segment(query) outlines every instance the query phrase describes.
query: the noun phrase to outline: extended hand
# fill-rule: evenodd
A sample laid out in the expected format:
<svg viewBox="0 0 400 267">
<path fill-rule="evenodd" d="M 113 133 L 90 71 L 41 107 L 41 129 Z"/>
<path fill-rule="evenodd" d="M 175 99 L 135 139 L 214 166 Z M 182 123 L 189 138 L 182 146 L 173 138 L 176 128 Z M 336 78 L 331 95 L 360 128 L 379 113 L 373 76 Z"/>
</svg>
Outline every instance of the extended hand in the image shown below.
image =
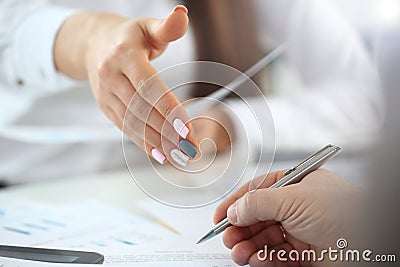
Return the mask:
<svg viewBox="0 0 400 267">
<path fill-rule="evenodd" d="M 188 116 L 178 100 L 161 79 L 154 78 L 151 83 L 144 83 L 157 72 L 150 64 L 150 60 L 160 55 L 166 48 L 169 43 L 181 37 L 185 34 L 188 24 L 187 9 L 178 5 L 166 19 L 128 19 L 116 15 L 104 13 L 83 13 L 72 16 L 66 22 L 60 31 L 55 47 L 55 57 L 57 68 L 66 74 L 77 79 L 88 79 L 99 106 L 104 113 L 118 128 L 122 129 L 135 143 L 161 163 L 166 162 L 166 157 L 173 150 L 178 148 L 179 137 L 189 139 L 192 143 L 197 144 L 190 135 L 191 127 L 187 122 Z"/>
</svg>

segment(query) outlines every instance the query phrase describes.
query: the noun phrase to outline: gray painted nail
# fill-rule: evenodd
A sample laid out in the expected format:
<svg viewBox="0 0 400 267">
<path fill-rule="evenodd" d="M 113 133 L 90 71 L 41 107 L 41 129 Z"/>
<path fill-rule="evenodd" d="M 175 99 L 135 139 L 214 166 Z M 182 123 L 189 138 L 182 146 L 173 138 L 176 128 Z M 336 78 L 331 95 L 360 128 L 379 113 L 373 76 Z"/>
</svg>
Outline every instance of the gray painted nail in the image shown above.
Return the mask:
<svg viewBox="0 0 400 267">
<path fill-rule="evenodd" d="M 183 152 L 192 158 L 193 158 L 197 155 L 198 151 L 193 145 L 193 144 L 188 141 L 189 140 L 184 139 L 179 142 L 179 146 Z"/>
</svg>

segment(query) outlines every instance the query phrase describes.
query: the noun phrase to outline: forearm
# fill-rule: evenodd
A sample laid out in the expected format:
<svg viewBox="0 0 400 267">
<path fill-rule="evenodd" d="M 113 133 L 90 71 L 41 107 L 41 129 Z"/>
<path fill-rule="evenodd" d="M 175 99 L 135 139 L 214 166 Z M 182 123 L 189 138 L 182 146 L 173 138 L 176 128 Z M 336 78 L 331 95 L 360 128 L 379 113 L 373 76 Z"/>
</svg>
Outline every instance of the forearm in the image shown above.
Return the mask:
<svg viewBox="0 0 400 267">
<path fill-rule="evenodd" d="M 87 80 L 87 75 L 86 60 L 88 49 L 90 49 L 90 44 L 96 42 L 95 39 L 100 36 L 106 40 L 107 35 L 101 34 L 107 32 L 111 28 L 126 19 L 120 16 L 112 14 L 104 13 L 85 12 L 72 15 L 65 22 L 60 29 L 56 37 L 54 47 L 54 62 L 57 70 L 67 76 L 76 80 Z"/>
</svg>

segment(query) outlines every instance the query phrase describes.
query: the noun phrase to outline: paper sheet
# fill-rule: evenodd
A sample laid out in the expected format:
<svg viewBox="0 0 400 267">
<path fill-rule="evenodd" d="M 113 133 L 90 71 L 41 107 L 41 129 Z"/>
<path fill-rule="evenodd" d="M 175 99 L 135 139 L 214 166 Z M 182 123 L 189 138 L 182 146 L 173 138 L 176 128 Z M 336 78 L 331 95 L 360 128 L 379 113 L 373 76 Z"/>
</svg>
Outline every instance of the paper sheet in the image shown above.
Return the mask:
<svg viewBox="0 0 400 267">
<path fill-rule="evenodd" d="M 154 212 L 154 216 L 173 223 L 173 228 L 179 228 L 180 234 L 178 235 L 157 223 L 131 214 L 101 202 L 90 201 L 67 204 L 59 206 L 39 203 L 31 203 L 22 200 L 17 203 L 0 203 L 0 239 L 3 244 L 94 251 L 101 253 L 106 256 L 104 266 L 222 266 L 235 266 L 230 257 L 230 253 L 222 244 L 220 239 L 210 240 L 207 244 L 196 245 L 197 238 L 211 225 L 211 221 L 205 219 L 213 208 L 205 208 L 200 214 L 198 210 L 180 210 L 167 207 L 158 203 L 150 202 L 142 203 L 141 207 L 150 212 Z M 69 265 L 19 260 L 0 257 L 0 267 L 10 267 L 71 266 Z M 99 265 L 74 265 L 74 267 L 95 266 Z M 193 215 L 188 216 L 188 211 Z M 198 221 L 197 225 L 192 223 Z"/>
<path fill-rule="evenodd" d="M 151 213 L 156 218 L 163 221 L 173 228 L 178 230 L 180 233 L 188 238 L 191 238 L 193 243 L 197 242 L 199 238 L 214 226 L 213 221 L 213 214 L 219 202 L 202 207 L 196 208 L 178 208 L 165 205 L 151 199 L 149 199 L 136 204 L 141 208 Z M 217 242 L 222 245 L 221 236 L 214 238 L 207 242 Z M 185 196 L 188 197 L 197 197 L 195 196 Z M 178 196 L 181 198 L 184 196 Z"/>
<path fill-rule="evenodd" d="M 93 201 L 87 201 L 85 202 L 75 203 L 59 206 L 50 206 L 38 203 L 32 204 L 28 207 L 24 206 L 20 203 L 8 204 L 3 203 L 0 208 L 3 213 L 0 223 L 0 230 L 1 242 L 6 244 L 45 247 L 75 249 L 94 250 L 104 253 L 110 250 L 125 250 L 129 249 L 133 246 L 150 243 L 154 241 L 165 240 L 175 235 L 161 226 L 102 203 Z"/>
<path fill-rule="evenodd" d="M 107 264 L 131 264 L 135 263 L 142 266 L 152 265 L 157 266 L 163 265 L 172 266 L 236 266 L 231 259 L 229 251 L 220 244 L 220 242 L 214 242 L 201 246 L 197 245 L 183 236 L 177 236 L 179 237 L 172 238 L 166 242 L 156 242 L 151 245 L 147 245 L 138 247 L 133 254 L 125 255 L 122 254 L 118 255 L 117 254 L 107 257 Z"/>
</svg>

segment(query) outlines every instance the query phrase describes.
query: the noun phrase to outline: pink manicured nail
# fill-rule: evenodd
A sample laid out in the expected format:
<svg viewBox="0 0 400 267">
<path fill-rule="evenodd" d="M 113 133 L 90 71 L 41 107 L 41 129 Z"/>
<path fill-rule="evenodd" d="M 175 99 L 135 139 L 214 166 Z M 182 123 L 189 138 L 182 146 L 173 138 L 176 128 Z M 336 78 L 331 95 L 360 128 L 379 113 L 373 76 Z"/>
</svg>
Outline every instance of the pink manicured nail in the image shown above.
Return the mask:
<svg viewBox="0 0 400 267">
<path fill-rule="evenodd" d="M 186 126 L 182 120 L 177 118 L 173 121 L 173 125 L 175 130 L 182 138 L 186 138 L 189 132 L 189 130 L 187 126 Z"/>
<path fill-rule="evenodd" d="M 154 159 L 161 164 L 164 164 L 166 158 L 163 153 L 162 153 L 158 150 L 154 148 L 151 151 L 151 153 Z"/>
<path fill-rule="evenodd" d="M 188 9 L 183 5 L 178 5 L 174 8 L 173 12 L 177 11 L 178 10 L 183 10 L 181 11 L 185 12 L 185 14 L 188 14 Z"/>
<path fill-rule="evenodd" d="M 227 216 L 229 219 L 233 224 L 237 223 L 237 211 L 236 207 L 237 207 L 236 203 L 232 204 L 228 209 L 227 212 Z"/>
</svg>

